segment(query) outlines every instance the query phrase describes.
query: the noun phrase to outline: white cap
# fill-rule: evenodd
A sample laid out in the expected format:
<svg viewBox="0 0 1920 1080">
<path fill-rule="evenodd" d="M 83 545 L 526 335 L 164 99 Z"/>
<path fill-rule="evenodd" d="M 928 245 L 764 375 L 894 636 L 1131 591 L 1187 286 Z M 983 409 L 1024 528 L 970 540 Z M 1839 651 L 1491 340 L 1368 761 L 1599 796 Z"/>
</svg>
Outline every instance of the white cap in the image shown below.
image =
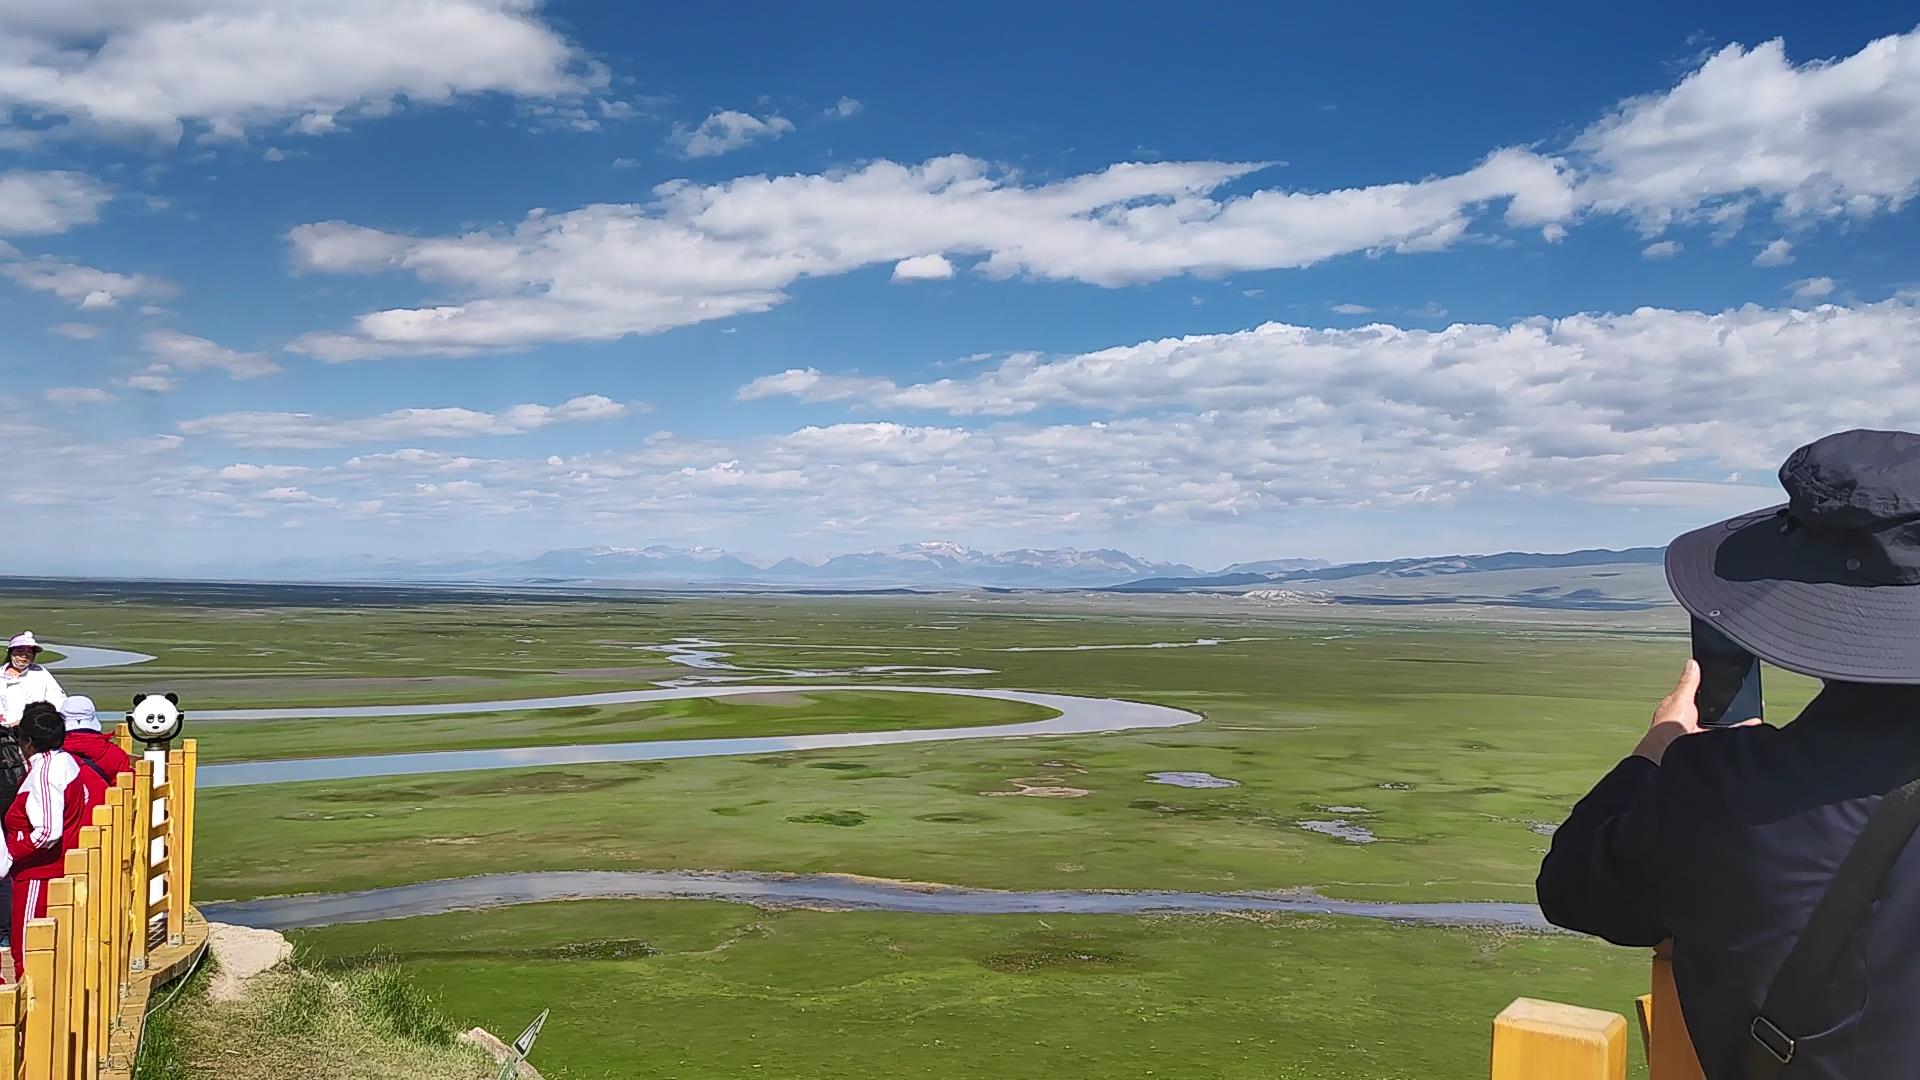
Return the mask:
<svg viewBox="0 0 1920 1080">
<path fill-rule="evenodd" d="M 94 702 L 88 697 L 80 695 L 67 696 L 59 711 L 65 721 L 65 727 L 67 731 L 82 730 L 97 732 L 101 731 Z"/>
<path fill-rule="evenodd" d="M 28 647 L 37 650 L 42 648 L 29 630 L 13 636 L 9 644 L 9 650 L 21 647 Z"/>
</svg>

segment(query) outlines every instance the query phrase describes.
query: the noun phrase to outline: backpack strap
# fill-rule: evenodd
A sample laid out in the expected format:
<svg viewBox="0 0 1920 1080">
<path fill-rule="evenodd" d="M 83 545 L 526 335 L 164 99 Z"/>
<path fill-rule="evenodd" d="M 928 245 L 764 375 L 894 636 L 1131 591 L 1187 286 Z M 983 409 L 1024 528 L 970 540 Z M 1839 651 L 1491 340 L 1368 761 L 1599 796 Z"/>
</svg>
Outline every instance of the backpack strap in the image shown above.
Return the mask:
<svg viewBox="0 0 1920 1080">
<path fill-rule="evenodd" d="M 1920 822 L 1920 780 L 1914 780 L 1884 795 L 1841 864 L 1766 992 L 1762 1007 L 1750 1022 L 1747 1080 L 1776 1080 L 1795 1057 L 1797 1035 L 1814 1029 L 1822 1012 L 1824 982 L 1837 956 L 1866 917 L 1884 879 Z"/>
<path fill-rule="evenodd" d="M 92 770 L 110 787 L 114 784 L 114 777 L 93 759 L 76 751 L 68 750 L 69 755 Z"/>
</svg>

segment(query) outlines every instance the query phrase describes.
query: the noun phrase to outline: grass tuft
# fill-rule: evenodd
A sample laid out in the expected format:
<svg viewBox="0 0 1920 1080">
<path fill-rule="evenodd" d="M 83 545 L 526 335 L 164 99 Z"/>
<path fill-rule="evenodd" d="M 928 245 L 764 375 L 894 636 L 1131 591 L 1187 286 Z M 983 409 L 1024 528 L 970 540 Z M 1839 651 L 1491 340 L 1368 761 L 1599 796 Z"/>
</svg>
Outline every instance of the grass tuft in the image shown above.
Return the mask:
<svg viewBox="0 0 1920 1080">
<path fill-rule="evenodd" d="M 303 950 L 292 962 L 252 979 L 243 1000 L 214 1004 L 201 989 L 190 984 L 172 1007 L 151 1016 L 134 1080 L 275 1080 L 295 1076 L 363 1080 L 408 1076 L 412 1080 L 486 1080 L 497 1071 L 484 1051 L 454 1041 L 461 1028 L 440 1007 L 437 1001 L 402 969 L 382 961 L 331 972 L 309 962 Z"/>
</svg>

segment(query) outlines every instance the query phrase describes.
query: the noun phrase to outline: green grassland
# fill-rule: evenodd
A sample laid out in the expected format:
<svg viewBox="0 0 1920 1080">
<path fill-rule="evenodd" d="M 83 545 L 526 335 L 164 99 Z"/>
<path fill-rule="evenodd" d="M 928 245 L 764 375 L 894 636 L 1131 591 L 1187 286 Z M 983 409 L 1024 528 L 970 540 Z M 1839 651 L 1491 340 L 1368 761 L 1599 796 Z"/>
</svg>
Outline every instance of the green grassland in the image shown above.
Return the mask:
<svg viewBox="0 0 1920 1080">
<path fill-rule="evenodd" d="M 740 665 L 824 669 L 876 664 L 977 666 L 994 674 L 903 681 L 1122 697 L 1196 711 L 1202 723 L 1166 730 L 214 789 L 201 795 L 195 895 L 206 900 L 358 888 L 505 870 L 635 868 L 836 872 L 1003 888 L 1315 889 L 1354 899 L 1527 901 L 1550 826 L 1633 744 L 1685 658 L 1684 620 L 1672 611 L 1605 617 L 1492 612 L 1165 610 L 1150 603 L 914 598 L 588 600 L 530 603 L 323 603 L 304 593 L 270 602 L 114 600 L 0 595 L 4 618 L 49 640 L 140 649 L 160 658 L 137 669 L 70 673 L 65 686 L 106 703 L 147 688 L 179 691 L 210 760 L 1012 721 L 1019 706 L 965 699 L 807 693 L 798 678 L 799 700 L 410 719 L 195 723 L 194 708 L 476 700 L 632 688 L 691 674 L 636 646 L 698 635 L 722 642 Z M 1145 1075 L 1440 1077 L 1484 1075 L 1487 1022 L 1513 996 L 1549 997 L 1624 1011 L 1644 982 L 1644 955 L 1570 938 L 1468 932 L 1320 918 L 959 917 L 787 912 L 688 902 L 581 902 L 310 931 L 301 938 L 335 956 L 394 952 L 446 997 L 448 1007 L 510 1035 L 547 1004 L 557 1009 L 535 1060 L 563 1062 L 571 1076 Z M 1814 685 L 1769 669 L 1769 715 L 1789 719 Z M 1240 786 L 1196 791 L 1148 782 L 1156 771 L 1210 771 Z M 1299 822 L 1342 817 L 1379 838 L 1363 845 L 1304 830 Z M 1189 641 L 1222 638 L 1216 647 L 1066 651 L 1067 646 Z M 1018 781 L 1086 792 L 1073 798 L 1021 796 Z M 647 955 L 601 956 L 602 942 L 645 940 Z"/>
<path fill-rule="evenodd" d="M 338 962 L 396 960 L 450 1011 L 512 1038 L 543 1008 L 552 1010 L 532 1057 L 555 1080 L 823 1077 L 870 1080 L 898 1077 L 1217 1077 L 1226 1080 L 1424 1080 L 1486 1076 L 1490 1019 L 1519 994 L 1627 1008 L 1645 976 L 1643 956 L 1573 938 L 1416 929 L 1325 917 L 925 916 L 869 913 L 769 912 L 720 903 L 590 901 L 296 932 L 298 947 Z"/>
</svg>

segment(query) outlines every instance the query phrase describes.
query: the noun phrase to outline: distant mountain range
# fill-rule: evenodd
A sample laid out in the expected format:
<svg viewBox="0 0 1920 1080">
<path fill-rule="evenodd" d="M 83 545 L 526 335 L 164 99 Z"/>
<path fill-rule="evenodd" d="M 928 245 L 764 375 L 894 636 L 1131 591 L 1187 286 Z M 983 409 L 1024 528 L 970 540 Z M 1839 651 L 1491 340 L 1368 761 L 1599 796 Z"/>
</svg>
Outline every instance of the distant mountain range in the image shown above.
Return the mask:
<svg viewBox="0 0 1920 1080">
<path fill-rule="evenodd" d="M 1271 591 L 1277 587 L 1312 591 L 1314 584 L 1361 579 L 1370 590 L 1385 582 L 1487 572 L 1660 563 L 1663 548 L 1444 556 L 1338 564 L 1312 559 L 1286 558 L 1235 563 L 1215 571 L 1145 559 L 1115 549 L 1029 548 L 990 552 L 948 542 L 927 542 L 816 559 L 752 560 L 715 547 L 561 547 L 528 558 L 491 553 L 439 561 L 362 557 L 328 561 L 288 560 L 268 569 L 270 578 L 308 580 L 578 585 L 636 584 L 789 589 L 941 589 L 964 588 L 1067 589 L 1150 593 Z"/>
<path fill-rule="evenodd" d="M 1104 591 L 1137 592 L 1178 592 L 1249 588 L 1300 583 L 1331 582 L 1365 577 L 1398 578 L 1422 578 L 1497 571 L 1585 567 L 1628 564 L 1661 564 L 1664 560 L 1664 547 L 1643 547 L 1620 550 L 1588 549 L 1564 553 L 1507 552 L 1489 555 L 1422 557 L 1329 565 L 1290 570 L 1262 572 L 1251 569 L 1268 564 L 1237 564 L 1213 575 L 1164 575 L 1108 586 Z"/>
</svg>

